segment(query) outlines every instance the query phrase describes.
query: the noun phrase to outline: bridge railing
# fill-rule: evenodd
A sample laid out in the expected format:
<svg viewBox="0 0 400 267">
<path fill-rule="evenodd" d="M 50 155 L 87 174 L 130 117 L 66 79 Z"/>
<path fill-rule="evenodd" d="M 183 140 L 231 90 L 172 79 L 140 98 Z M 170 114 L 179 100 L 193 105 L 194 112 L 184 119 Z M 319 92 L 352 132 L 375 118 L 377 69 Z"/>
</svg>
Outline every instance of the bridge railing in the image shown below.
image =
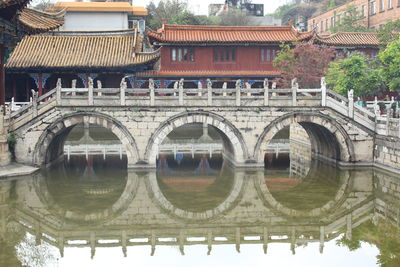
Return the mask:
<svg viewBox="0 0 400 267">
<path fill-rule="evenodd" d="M 310 107 L 327 106 L 365 126 L 369 129 L 378 133 L 400 137 L 400 131 L 387 129 L 400 126 L 395 120 L 384 120 L 377 111 L 377 101 L 375 101 L 374 112 L 355 104 L 352 89 L 349 93 L 347 98 L 342 96 L 335 92 L 326 88 L 325 80 L 323 77 L 320 88 L 300 89 L 295 78 L 290 89 L 276 89 L 276 83 L 272 83 L 271 89 L 267 78 L 265 79 L 263 88 L 252 88 L 248 81 L 243 88 L 241 80 L 236 81 L 235 88 L 228 88 L 225 82 L 221 88 L 212 88 L 212 83 L 208 78 L 206 88 L 202 88 L 202 83 L 198 83 L 198 88 L 183 88 L 184 80 L 182 79 L 174 84 L 174 88 L 156 88 L 154 81 L 150 78 L 148 88 L 128 88 L 124 78 L 122 80 L 119 88 L 102 88 L 101 83 L 97 83 L 97 88 L 93 88 L 93 82 L 90 78 L 88 88 L 63 88 L 59 78 L 56 88 L 39 97 L 36 92 L 32 89 L 32 102 L 14 111 L 9 110 L 9 114 L 6 118 L 6 124 L 13 130 L 55 106 L 195 106 L 241 106 L 245 107 L 254 106 L 260 107 L 265 106 L 281 107 L 288 106 L 305 106 Z"/>
</svg>

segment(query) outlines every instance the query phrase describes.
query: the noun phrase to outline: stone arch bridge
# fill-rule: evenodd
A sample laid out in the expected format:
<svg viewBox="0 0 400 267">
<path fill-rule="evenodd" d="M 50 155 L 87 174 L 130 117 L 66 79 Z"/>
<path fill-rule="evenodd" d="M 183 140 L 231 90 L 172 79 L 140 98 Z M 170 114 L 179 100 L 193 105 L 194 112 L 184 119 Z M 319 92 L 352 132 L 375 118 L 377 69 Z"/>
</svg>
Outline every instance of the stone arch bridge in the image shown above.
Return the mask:
<svg viewBox="0 0 400 267">
<path fill-rule="evenodd" d="M 44 166 L 52 163 L 62 156 L 64 142 L 69 132 L 75 125 L 86 122 L 108 128 L 119 138 L 127 153 L 128 167 L 136 168 L 155 167 L 159 147 L 165 137 L 173 130 L 185 124 L 194 123 L 205 123 L 216 128 L 221 135 L 224 142 L 224 154 L 236 167 L 263 166 L 264 156 L 268 143 L 278 131 L 292 123 L 299 123 L 309 135 L 314 156 L 337 161 L 343 163 L 373 163 L 374 140 L 377 133 L 398 134 L 397 125 L 381 124 L 374 113 L 355 105 L 351 95 L 346 98 L 326 89 L 324 82 L 318 89 L 299 89 L 296 83 L 289 89 L 270 89 L 266 81 L 264 88 L 241 88 L 239 82 L 236 88 L 211 88 L 211 84 L 204 88 L 183 89 L 182 85 L 174 89 L 162 88 L 154 88 L 151 81 L 148 89 L 128 89 L 122 80 L 121 88 L 95 88 L 91 85 L 87 88 L 63 88 L 59 82 L 55 89 L 40 97 L 34 92 L 32 102 L 18 110 L 6 115 L 5 122 L 10 132 L 15 133 L 16 137 L 15 155 L 17 162 L 39 166 Z"/>
</svg>

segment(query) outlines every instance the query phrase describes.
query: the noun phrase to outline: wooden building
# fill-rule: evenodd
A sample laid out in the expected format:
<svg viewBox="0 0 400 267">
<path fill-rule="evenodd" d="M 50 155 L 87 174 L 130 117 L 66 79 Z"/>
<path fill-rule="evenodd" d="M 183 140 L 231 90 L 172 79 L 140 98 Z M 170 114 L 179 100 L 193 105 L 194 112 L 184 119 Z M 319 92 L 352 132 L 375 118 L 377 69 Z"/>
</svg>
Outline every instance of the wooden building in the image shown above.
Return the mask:
<svg viewBox="0 0 400 267">
<path fill-rule="evenodd" d="M 60 27 L 63 23 L 63 18 L 64 10 L 57 13 L 47 13 L 25 8 L 29 0 L 9 0 L 9 1 L 0 1 L 0 79 L 0 105 L 3 105 L 5 101 L 5 79 L 4 64 L 10 52 L 15 46 L 18 41 L 26 34 L 32 34 L 44 32 Z"/>
<path fill-rule="evenodd" d="M 95 32 L 55 32 L 34 36 L 26 36 L 18 45 L 10 57 L 6 65 L 7 76 L 10 81 L 7 86 L 9 97 L 14 97 L 15 101 L 25 101 L 29 100 L 31 89 L 35 89 L 41 95 L 54 88 L 56 84 L 57 78 L 61 78 L 64 87 L 72 87 L 72 80 L 76 80 L 76 87 L 87 87 L 90 76 L 94 81 L 94 86 L 97 87 L 97 81 L 101 81 L 102 87 L 119 87 L 122 78 L 127 75 L 128 86 L 134 86 L 134 73 L 152 69 L 154 63 L 159 57 L 159 51 L 143 52 L 143 38 L 134 29 L 125 31 Z"/>
<path fill-rule="evenodd" d="M 185 79 L 185 88 L 197 86 L 198 82 L 202 82 L 204 87 L 207 78 L 212 79 L 213 87 L 221 89 L 223 82 L 228 82 L 228 87 L 232 87 L 237 79 L 241 79 L 255 87 L 262 86 L 262 81 L 266 78 L 272 79 L 278 77 L 280 73 L 272 64 L 281 44 L 308 40 L 312 37 L 312 33 L 301 33 L 291 27 L 285 26 L 204 26 L 172 25 L 163 25 L 161 29 L 155 31 L 149 30 L 148 35 L 151 44 L 156 48 L 161 48 L 160 60 L 156 70 L 137 73 L 137 80 L 146 86 L 146 81 L 149 77 L 154 78 L 157 86 L 162 87 L 172 87 L 175 81 L 181 78 Z"/>
</svg>

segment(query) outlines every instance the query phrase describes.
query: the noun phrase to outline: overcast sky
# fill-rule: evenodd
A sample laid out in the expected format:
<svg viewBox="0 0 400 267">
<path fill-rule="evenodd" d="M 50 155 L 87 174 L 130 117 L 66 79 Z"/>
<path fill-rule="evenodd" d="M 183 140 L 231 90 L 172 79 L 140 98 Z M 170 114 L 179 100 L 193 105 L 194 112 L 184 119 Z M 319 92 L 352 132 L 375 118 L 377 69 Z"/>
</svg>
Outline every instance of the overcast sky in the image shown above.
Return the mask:
<svg viewBox="0 0 400 267">
<path fill-rule="evenodd" d="M 214 4 L 223 4 L 226 0 L 187 0 L 192 11 L 196 14 L 207 15 L 208 11 L 208 5 L 213 3 Z M 253 0 L 252 2 L 256 4 L 264 4 L 264 11 L 266 14 L 274 12 L 276 8 L 285 3 L 291 2 L 291 0 Z M 146 6 L 151 0 L 133 0 L 133 5 L 138 6 Z M 41 1 L 41 0 L 34 0 L 30 3 L 34 5 Z M 70 2 L 75 0 L 60 0 L 62 1 L 66 1 Z M 157 4 L 160 0 L 152 0 Z M 59 2 L 56 0 L 51 0 L 51 2 Z"/>
</svg>

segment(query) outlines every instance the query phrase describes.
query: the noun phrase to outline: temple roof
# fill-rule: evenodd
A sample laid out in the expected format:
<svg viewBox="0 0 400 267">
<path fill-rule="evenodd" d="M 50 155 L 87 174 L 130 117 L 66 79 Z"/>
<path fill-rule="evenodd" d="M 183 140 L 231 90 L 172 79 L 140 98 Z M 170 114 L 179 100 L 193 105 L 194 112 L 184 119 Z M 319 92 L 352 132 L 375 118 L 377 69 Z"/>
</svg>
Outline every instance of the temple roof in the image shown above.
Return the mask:
<svg viewBox="0 0 400 267">
<path fill-rule="evenodd" d="M 202 26 L 180 25 L 163 25 L 163 27 L 157 31 L 149 31 L 148 36 L 152 42 L 167 43 L 194 43 L 198 44 L 225 43 L 229 43 L 233 44 L 238 43 L 276 43 L 297 41 L 306 39 L 312 36 L 312 33 L 301 33 L 290 26 Z"/>
<path fill-rule="evenodd" d="M 40 33 L 55 29 L 63 25 L 64 21 L 65 9 L 57 13 L 49 13 L 27 8 L 25 8 L 20 14 L 18 18 L 19 24 L 24 31 L 30 33 Z"/>
<path fill-rule="evenodd" d="M 117 32 L 117 34 L 108 34 L 104 32 L 88 34 L 75 32 L 74 35 L 59 35 L 55 32 L 50 35 L 25 36 L 17 46 L 7 62 L 6 67 L 7 71 L 56 69 L 57 70 L 76 70 L 81 69 L 88 70 L 105 69 L 109 70 L 122 69 L 128 69 L 135 66 L 151 63 L 157 60 L 159 56 L 159 51 L 151 52 L 147 53 L 141 52 L 141 38 L 133 31 Z"/>
<path fill-rule="evenodd" d="M 327 36 L 321 36 L 317 35 L 314 40 L 315 41 L 322 44 L 338 46 L 355 47 L 377 47 L 381 44 L 378 37 L 378 34 L 374 32 L 340 32 Z"/>
<path fill-rule="evenodd" d="M 146 8 L 138 6 L 133 6 L 127 2 L 59 2 L 54 5 L 51 9 L 61 9 L 65 8 L 69 11 L 78 12 L 126 12 L 132 14 L 132 15 L 147 16 L 148 12 Z"/>
</svg>

